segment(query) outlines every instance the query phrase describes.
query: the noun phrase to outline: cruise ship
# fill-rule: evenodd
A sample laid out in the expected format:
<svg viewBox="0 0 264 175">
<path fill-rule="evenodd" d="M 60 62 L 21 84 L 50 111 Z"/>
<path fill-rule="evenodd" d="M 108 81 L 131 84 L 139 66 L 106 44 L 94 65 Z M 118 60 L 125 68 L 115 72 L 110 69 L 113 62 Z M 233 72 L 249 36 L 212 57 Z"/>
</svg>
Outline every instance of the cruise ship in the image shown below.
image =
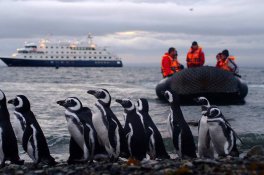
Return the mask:
<svg viewBox="0 0 264 175">
<path fill-rule="evenodd" d="M 97 47 L 97 45 L 93 43 L 92 36 L 89 34 L 86 41 L 73 41 L 75 42 L 67 41 L 51 41 L 44 39 L 40 40 L 39 43 L 40 44 L 28 43 L 22 48 L 18 48 L 16 53 L 9 57 L 0 57 L 0 58 L 7 66 L 14 67 L 68 67 L 121 67 L 123 66 L 121 58 L 112 53 L 105 47 Z"/>
</svg>

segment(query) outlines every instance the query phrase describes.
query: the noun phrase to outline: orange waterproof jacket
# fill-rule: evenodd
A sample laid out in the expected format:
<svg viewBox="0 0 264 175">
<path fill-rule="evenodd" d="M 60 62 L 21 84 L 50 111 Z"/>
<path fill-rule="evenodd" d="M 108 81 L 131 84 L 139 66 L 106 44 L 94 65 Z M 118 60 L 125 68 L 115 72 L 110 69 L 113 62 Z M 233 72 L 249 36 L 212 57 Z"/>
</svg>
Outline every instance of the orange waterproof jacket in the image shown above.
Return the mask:
<svg viewBox="0 0 264 175">
<path fill-rule="evenodd" d="M 193 50 L 191 47 L 187 55 L 186 62 L 187 60 L 187 66 L 188 68 L 193 67 L 198 67 L 203 66 L 203 65 L 205 61 L 205 57 L 201 47 L 200 46 L 197 50 Z"/>
<path fill-rule="evenodd" d="M 223 60 L 221 59 L 218 64 L 218 67 L 227 71 L 233 72 L 237 71 L 235 70 L 237 69 L 235 64 L 234 63 L 235 58 L 234 56 L 230 56 L 225 60 Z"/>
<path fill-rule="evenodd" d="M 176 72 L 180 71 L 180 64 L 177 59 L 173 59 L 168 53 L 165 53 L 162 58 L 161 69 L 163 77 L 166 77 L 170 76 Z"/>
</svg>

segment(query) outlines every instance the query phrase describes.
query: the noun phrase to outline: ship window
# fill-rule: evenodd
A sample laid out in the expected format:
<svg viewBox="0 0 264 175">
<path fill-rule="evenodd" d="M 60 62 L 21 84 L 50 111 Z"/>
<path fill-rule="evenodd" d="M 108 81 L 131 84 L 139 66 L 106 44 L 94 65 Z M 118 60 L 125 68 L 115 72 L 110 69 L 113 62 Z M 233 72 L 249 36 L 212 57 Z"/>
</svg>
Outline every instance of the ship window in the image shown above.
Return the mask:
<svg viewBox="0 0 264 175">
<path fill-rule="evenodd" d="M 48 51 L 45 52 L 48 53 Z"/>
<path fill-rule="evenodd" d="M 53 58 L 53 56 L 50 57 Z"/>
<path fill-rule="evenodd" d="M 106 59 L 108 57 L 103 57 Z"/>
<path fill-rule="evenodd" d="M 27 58 L 27 56 L 24 56 L 24 58 Z"/>
<path fill-rule="evenodd" d="M 69 58 L 69 56 L 65 57 L 68 58 Z"/>
<path fill-rule="evenodd" d="M 89 58 L 91 58 L 90 55 Z"/>
<path fill-rule="evenodd" d="M 40 58 L 43 58 L 41 55 Z"/>
<path fill-rule="evenodd" d="M 64 47 L 61 47 L 62 50 Z"/>
<path fill-rule="evenodd" d="M 65 52 L 68 54 L 70 52 Z"/>
<path fill-rule="evenodd" d="M 78 57 L 81 58 L 81 56 Z"/>
<path fill-rule="evenodd" d="M 45 57 L 48 58 L 48 56 Z"/>
<path fill-rule="evenodd" d="M 74 60 L 76 57 L 77 56 L 74 56 Z"/>
<path fill-rule="evenodd" d="M 86 54 L 86 52 L 83 53 Z"/>
<path fill-rule="evenodd" d="M 45 47 L 48 48 L 48 46 Z"/>
<path fill-rule="evenodd" d="M 91 54 L 91 52 L 88 53 Z"/>
<path fill-rule="evenodd" d="M 58 49 L 58 46 L 55 48 Z"/>
<path fill-rule="evenodd" d="M 98 58 L 101 59 L 101 57 Z"/>
<path fill-rule="evenodd" d="M 101 54 L 101 52 L 98 53 Z"/>
<path fill-rule="evenodd" d="M 96 57 L 93 58 L 96 59 Z"/>
<path fill-rule="evenodd" d="M 32 58 L 32 56 L 28 57 L 31 58 Z"/>
<path fill-rule="evenodd" d="M 86 59 L 86 56 L 83 57 Z"/>
<path fill-rule="evenodd" d="M 56 53 L 58 54 L 60 52 L 57 51 Z"/>
<path fill-rule="evenodd" d="M 53 46 L 49 47 L 52 49 L 53 49 Z"/>
<path fill-rule="evenodd" d="M 64 58 L 62 55 L 61 58 Z"/>
<path fill-rule="evenodd" d="M 111 57 L 108 58 L 111 59 Z"/>
<path fill-rule="evenodd" d="M 65 52 L 60 52 L 63 54 Z"/>
<path fill-rule="evenodd" d="M 93 53 L 96 54 L 96 52 Z"/>
<path fill-rule="evenodd" d="M 57 55 L 56 58 L 59 58 Z"/>
</svg>

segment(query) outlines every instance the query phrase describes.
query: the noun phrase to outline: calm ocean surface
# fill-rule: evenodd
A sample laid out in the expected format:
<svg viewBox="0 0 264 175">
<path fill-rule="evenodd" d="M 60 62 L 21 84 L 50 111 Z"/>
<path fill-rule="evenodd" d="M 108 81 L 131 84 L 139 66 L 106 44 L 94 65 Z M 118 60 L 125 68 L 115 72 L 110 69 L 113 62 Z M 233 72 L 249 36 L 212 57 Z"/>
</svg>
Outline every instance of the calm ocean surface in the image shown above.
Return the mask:
<svg viewBox="0 0 264 175">
<path fill-rule="evenodd" d="M 15 95 L 22 94 L 27 96 L 31 102 L 32 110 L 35 114 L 44 132 L 49 144 L 51 152 L 57 158 L 65 160 L 68 155 L 68 148 L 69 136 L 64 115 L 64 109 L 56 104 L 56 100 L 64 99 L 71 96 L 75 96 L 80 98 L 84 105 L 92 108 L 95 101 L 94 97 L 86 93 L 87 89 L 101 88 L 105 88 L 109 90 L 113 99 L 125 97 L 129 97 L 135 100 L 141 97 L 148 98 L 150 105 L 150 113 L 154 121 L 165 139 L 166 145 L 170 145 L 169 136 L 166 125 L 166 121 L 169 111 L 169 106 L 159 101 L 156 96 L 155 91 L 155 86 L 161 79 L 160 68 L 152 66 L 146 67 L 127 66 L 123 68 L 62 68 L 58 69 L 50 68 L 18 68 L 0 67 L 0 88 L 6 93 L 7 99 L 15 97 Z M 264 69 L 256 68 L 241 68 L 240 73 L 248 83 L 249 89 L 249 93 L 246 99 L 246 105 L 219 106 L 226 118 L 233 119 L 229 122 L 241 137 L 244 143 L 242 146 L 240 143 L 240 149 L 245 150 L 256 144 L 264 144 Z M 186 120 L 199 120 L 201 115 L 199 106 L 183 106 L 182 109 Z M 113 101 L 111 107 L 122 123 L 124 123 L 123 118 L 123 110 L 118 104 Z M 197 137 L 197 127 L 192 127 L 193 134 Z M 9 105 L 11 120 L 13 117 L 13 108 Z M 171 150 L 171 146 L 168 146 L 168 150 Z"/>
</svg>

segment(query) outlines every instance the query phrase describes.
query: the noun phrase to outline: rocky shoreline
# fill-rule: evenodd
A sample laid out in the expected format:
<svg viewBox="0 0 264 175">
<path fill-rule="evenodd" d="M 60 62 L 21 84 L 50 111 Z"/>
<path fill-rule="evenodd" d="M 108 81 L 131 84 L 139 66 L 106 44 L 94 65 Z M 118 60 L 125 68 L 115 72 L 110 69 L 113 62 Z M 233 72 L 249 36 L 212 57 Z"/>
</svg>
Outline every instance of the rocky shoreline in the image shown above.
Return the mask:
<svg viewBox="0 0 264 175">
<path fill-rule="evenodd" d="M 203 160 L 199 159 L 191 160 L 172 160 L 150 161 L 141 162 L 141 165 L 127 165 L 127 163 L 123 161 L 119 161 L 114 163 L 107 161 L 103 161 L 95 162 L 92 164 L 84 164 L 68 165 L 64 161 L 59 162 L 57 166 L 51 167 L 38 165 L 40 166 L 36 167 L 31 163 L 27 163 L 22 166 L 10 165 L 5 167 L 0 170 L 0 174 L 9 175 L 7 174 L 18 175 L 26 174 L 29 175 L 53 175 L 51 174 L 60 175 L 70 175 L 81 174 L 79 175 L 89 174 L 96 175 L 94 174 L 111 175 L 126 175 L 147 174 L 160 175 L 164 174 L 169 175 L 176 174 L 202 174 L 200 175 L 211 174 L 213 175 L 218 174 L 264 174 L 264 155 L 255 155 L 247 158 L 227 158 L 215 160 Z"/>
</svg>

